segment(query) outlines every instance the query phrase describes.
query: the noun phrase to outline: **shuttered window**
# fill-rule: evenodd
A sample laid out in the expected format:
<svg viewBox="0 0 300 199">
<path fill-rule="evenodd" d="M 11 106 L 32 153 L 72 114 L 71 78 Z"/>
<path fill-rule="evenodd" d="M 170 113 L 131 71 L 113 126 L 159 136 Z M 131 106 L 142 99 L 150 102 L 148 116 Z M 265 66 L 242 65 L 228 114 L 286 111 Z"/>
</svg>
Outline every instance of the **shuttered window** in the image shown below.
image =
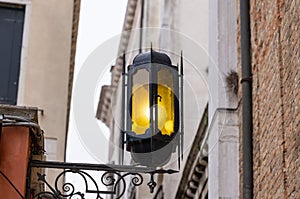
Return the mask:
<svg viewBox="0 0 300 199">
<path fill-rule="evenodd" d="M 0 104 L 8 104 L 15 105 L 17 101 L 18 84 L 19 78 L 20 66 L 21 58 L 22 40 L 24 20 L 24 16 L 25 12 L 24 7 L 10 6 L 5 6 L 0 4 Z"/>
</svg>

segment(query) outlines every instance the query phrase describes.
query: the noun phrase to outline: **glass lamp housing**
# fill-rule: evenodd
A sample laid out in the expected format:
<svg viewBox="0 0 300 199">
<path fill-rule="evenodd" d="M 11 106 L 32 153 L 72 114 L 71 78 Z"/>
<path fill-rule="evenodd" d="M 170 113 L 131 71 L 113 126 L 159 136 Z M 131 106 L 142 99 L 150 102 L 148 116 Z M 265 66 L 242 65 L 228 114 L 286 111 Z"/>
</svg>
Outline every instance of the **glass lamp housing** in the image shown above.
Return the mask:
<svg viewBox="0 0 300 199">
<path fill-rule="evenodd" d="M 169 57 L 165 54 L 151 50 L 151 51 L 137 55 L 133 61 L 133 64 L 128 67 L 127 80 L 127 97 L 126 132 L 126 149 L 131 152 L 131 155 L 134 161 L 146 166 L 162 166 L 170 159 L 172 152 L 176 150 L 177 142 L 174 142 L 176 136 L 179 128 L 179 104 L 178 100 L 179 90 L 179 80 L 178 67 L 172 65 Z"/>
</svg>

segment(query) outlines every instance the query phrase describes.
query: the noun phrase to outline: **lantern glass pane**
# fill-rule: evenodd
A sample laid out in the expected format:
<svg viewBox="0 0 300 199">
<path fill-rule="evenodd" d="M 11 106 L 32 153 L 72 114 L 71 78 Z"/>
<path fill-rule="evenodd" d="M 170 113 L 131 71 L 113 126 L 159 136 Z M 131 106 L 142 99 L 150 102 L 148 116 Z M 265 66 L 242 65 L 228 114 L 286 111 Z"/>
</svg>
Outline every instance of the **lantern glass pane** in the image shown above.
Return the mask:
<svg viewBox="0 0 300 199">
<path fill-rule="evenodd" d="M 131 114 L 132 124 L 132 131 L 136 133 L 137 134 L 145 134 L 147 129 L 150 127 L 150 119 L 149 98 L 149 74 L 147 70 L 145 69 L 140 69 L 133 75 L 132 82 L 132 110 Z"/>
<path fill-rule="evenodd" d="M 167 68 L 163 68 L 158 71 L 158 97 L 157 101 L 158 123 L 158 127 L 162 134 L 163 135 L 168 135 L 170 136 L 174 131 L 174 99 L 173 86 L 174 88 L 173 76 L 172 71 Z"/>
</svg>

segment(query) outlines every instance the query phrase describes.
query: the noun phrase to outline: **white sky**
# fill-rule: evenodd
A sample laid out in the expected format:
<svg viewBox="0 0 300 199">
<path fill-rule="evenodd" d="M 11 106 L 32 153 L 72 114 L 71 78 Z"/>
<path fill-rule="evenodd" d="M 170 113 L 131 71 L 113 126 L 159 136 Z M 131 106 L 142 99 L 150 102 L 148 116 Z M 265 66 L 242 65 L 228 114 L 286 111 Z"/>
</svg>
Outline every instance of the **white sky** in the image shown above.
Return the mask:
<svg viewBox="0 0 300 199">
<path fill-rule="evenodd" d="M 76 53 L 75 64 L 74 83 L 76 80 L 76 76 L 80 68 L 89 55 L 100 45 L 105 41 L 116 35 L 120 34 L 122 30 L 125 13 L 126 10 L 127 0 L 82 0 L 80 14 Z M 95 163 L 96 161 L 84 148 L 81 143 L 80 139 L 76 131 L 74 124 L 74 120 L 72 108 L 71 108 L 69 128 L 67 144 L 67 149 L 66 158 L 67 162 L 86 162 Z M 110 74 L 108 71 L 107 74 L 101 81 L 101 84 L 110 84 Z M 105 129 L 105 125 L 101 124 L 105 130 L 108 137 L 108 128 Z M 99 98 L 100 89 L 97 98 L 97 102 Z M 103 159 L 105 162 L 106 157 Z"/>
</svg>

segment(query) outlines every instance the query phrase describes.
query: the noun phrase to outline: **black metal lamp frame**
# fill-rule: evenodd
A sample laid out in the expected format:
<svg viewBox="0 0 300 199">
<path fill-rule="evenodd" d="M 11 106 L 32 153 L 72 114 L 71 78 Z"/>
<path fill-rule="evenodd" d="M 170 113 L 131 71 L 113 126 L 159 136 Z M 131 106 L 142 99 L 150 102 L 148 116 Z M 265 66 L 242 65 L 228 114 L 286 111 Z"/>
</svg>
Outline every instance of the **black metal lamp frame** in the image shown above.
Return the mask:
<svg viewBox="0 0 300 199">
<path fill-rule="evenodd" d="M 123 55 L 122 80 L 121 131 L 121 145 L 122 151 L 121 158 L 121 162 L 123 165 L 124 157 L 124 149 L 126 144 L 126 150 L 131 152 L 132 156 L 139 157 L 142 159 L 140 163 L 146 160 L 152 159 L 151 152 L 152 153 L 169 144 L 172 142 L 171 150 L 175 151 L 176 147 L 178 147 L 178 166 L 180 169 L 180 156 L 183 160 L 183 141 L 184 134 L 183 127 L 183 57 L 181 52 L 180 63 L 180 67 L 172 65 L 169 57 L 165 54 L 153 51 L 151 46 L 151 50 L 148 54 L 144 53 L 139 54 L 134 58 L 133 65 L 126 66 L 125 52 Z M 132 124 L 132 120 L 131 116 L 132 112 L 132 103 L 131 99 L 132 95 L 133 79 L 134 74 L 141 69 L 145 69 L 149 75 L 149 107 L 150 112 L 149 117 L 150 125 L 148 130 L 143 135 L 138 135 L 134 132 L 131 131 Z M 157 101 L 159 97 L 157 87 L 158 83 L 158 71 L 164 68 L 167 69 L 171 72 L 171 76 L 173 83 L 172 91 L 174 96 L 174 120 L 174 131 L 170 136 L 162 135 L 158 130 L 158 121 L 152 117 L 158 118 L 158 111 L 155 107 L 158 103 Z M 163 166 L 161 165 L 155 165 L 152 160 L 152 166 Z M 146 153 L 151 154 L 147 156 L 144 154 Z M 137 62 L 136 59 L 140 59 Z M 139 153 L 143 153 L 140 156 Z M 169 157 L 163 157 L 167 159 Z M 160 164 L 166 164 L 164 162 Z"/>
</svg>

